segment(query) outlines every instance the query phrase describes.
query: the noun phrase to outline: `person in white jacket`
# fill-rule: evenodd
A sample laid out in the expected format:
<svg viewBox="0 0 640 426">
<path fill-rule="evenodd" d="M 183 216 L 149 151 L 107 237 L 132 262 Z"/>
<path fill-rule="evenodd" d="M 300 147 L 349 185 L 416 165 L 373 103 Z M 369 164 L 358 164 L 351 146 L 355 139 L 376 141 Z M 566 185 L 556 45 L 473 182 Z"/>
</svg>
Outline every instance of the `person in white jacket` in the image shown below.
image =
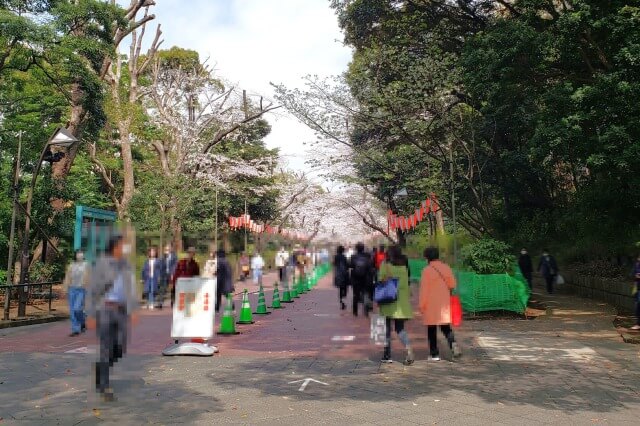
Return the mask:
<svg viewBox="0 0 640 426">
<path fill-rule="evenodd" d="M 264 265 L 264 261 L 262 257 L 259 252 L 255 252 L 251 260 L 251 267 L 253 278 L 255 284 L 259 284 L 262 282 L 262 278 Z"/>
<path fill-rule="evenodd" d="M 276 254 L 275 259 L 275 266 L 277 267 L 279 274 L 279 279 L 282 283 L 286 278 L 286 266 L 289 260 L 289 254 L 284 247 L 281 247 L 280 251 Z"/>
</svg>

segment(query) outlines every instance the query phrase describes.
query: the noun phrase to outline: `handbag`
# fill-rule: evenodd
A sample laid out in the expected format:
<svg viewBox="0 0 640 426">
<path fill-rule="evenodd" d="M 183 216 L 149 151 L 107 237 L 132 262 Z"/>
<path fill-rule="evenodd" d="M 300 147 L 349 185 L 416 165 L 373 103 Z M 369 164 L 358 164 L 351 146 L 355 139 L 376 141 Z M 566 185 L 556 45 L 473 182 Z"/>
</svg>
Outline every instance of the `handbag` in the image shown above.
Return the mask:
<svg viewBox="0 0 640 426">
<path fill-rule="evenodd" d="M 396 301 L 398 296 L 398 286 L 399 282 L 398 278 L 390 278 L 385 281 L 377 283 L 374 290 L 374 301 L 379 304 L 387 304 L 392 303 Z"/>
<path fill-rule="evenodd" d="M 460 326 L 462 322 L 462 308 L 459 296 L 455 295 L 450 295 L 451 315 L 451 322 L 454 327 Z"/>
<path fill-rule="evenodd" d="M 375 314 L 371 314 L 370 333 L 370 341 L 376 345 L 387 345 L 386 336 L 386 321 L 385 317 Z"/>
<path fill-rule="evenodd" d="M 564 280 L 563 276 L 558 274 L 557 276 L 556 274 L 555 283 L 557 285 L 561 285 L 565 284 L 565 280 Z"/>
</svg>

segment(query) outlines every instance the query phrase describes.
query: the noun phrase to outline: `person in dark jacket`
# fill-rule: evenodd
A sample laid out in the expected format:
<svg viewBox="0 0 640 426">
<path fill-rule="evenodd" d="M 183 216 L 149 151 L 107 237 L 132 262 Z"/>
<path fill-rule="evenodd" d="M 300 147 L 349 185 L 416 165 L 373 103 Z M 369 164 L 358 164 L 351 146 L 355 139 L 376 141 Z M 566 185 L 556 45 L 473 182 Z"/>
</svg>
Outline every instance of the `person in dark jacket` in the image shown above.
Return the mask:
<svg viewBox="0 0 640 426">
<path fill-rule="evenodd" d="M 334 266 L 334 284 L 339 290 L 339 298 L 341 309 L 345 311 L 346 306 L 343 300 L 346 296 L 349 282 L 349 265 L 345 253 L 345 248 L 341 244 L 337 249 L 333 264 Z"/>
<path fill-rule="evenodd" d="M 151 248 L 149 251 L 149 257 L 144 263 L 141 276 L 144 284 L 144 293 L 146 296 L 148 303 L 148 309 L 154 309 L 157 299 L 161 299 L 160 308 L 162 304 L 161 298 L 156 297 L 162 284 L 163 272 L 163 268 L 162 261 L 158 257 L 156 248 Z"/>
<path fill-rule="evenodd" d="M 220 249 L 217 253 L 217 272 L 216 279 L 217 277 L 216 297 L 216 312 L 219 312 L 223 295 L 229 295 L 235 291 L 233 283 L 232 268 L 227 258 L 224 250 Z"/>
<path fill-rule="evenodd" d="M 182 277 L 195 277 L 200 275 L 200 269 L 198 264 L 195 258 L 196 251 L 195 247 L 189 247 L 187 251 L 187 257 L 179 260 L 176 266 L 175 271 L 171 280 L 171 307 L 173 307 L 175 300 L 175 287 L 178 279 Z"/>
<path fill-rule="evenodd" d="M 553 285 L 556 278 L 558 274 L 558 269 L 556 261 L 554 257 L 550 255 L 547 249 L 543 249 L 543 253 L 538 266 L 538 271 L 541 272 L 546 282 L 547 290 L 547 294 L 553 294 L 554 290 Z"/>
<path fill-rule="evenodd" d="M 532 289 L 532 279 L 533 267 L 532 260 L 526 248 L 523 248 L 520 253 L 520 258 L 519 256 L 518 264 L 522 274 L 527 281 L 531 291 Z"/>
<path fill-rule="evenodd" d="M 633 272 L 635 283 L 636 315 L 636 325 L 630 328 L 633 330 L 640 330 L 640 255 L 638 255 L 637 260 L 634 266 L 634 270 Z"/>
<path fill-rule="evenodd" d="M 369 308 L 366 304 L 364 299 L 365 291 L 367 295 L 372 291 L 373 285 L 373 263 L 370 254 L 365 252 L 365 247 L 363 243 L 356 244 L 356 252 L 350 259 L 351 282 L 353 293 L 352 309 L 354 316 L 358 316 L 358 306 L 362 301 L 365 315 L 368 316 Z"/>
</svg>

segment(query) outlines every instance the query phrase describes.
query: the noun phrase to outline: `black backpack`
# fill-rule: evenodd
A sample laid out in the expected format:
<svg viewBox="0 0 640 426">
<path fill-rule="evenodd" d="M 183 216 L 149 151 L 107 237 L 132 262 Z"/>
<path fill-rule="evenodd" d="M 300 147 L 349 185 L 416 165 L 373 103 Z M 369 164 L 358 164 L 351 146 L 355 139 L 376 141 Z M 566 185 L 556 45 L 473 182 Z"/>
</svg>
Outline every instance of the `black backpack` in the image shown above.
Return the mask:
<svg viewBox="0 0 640 426">
<path fill-rule="evenodd" d="M 355 277 L 361 278 L 365 278 L 369 271 L 369 263 L 367 258 L 363 255 L 357 255 L 354 260 L 353 269 L 353 273 Z"/>
</svg>

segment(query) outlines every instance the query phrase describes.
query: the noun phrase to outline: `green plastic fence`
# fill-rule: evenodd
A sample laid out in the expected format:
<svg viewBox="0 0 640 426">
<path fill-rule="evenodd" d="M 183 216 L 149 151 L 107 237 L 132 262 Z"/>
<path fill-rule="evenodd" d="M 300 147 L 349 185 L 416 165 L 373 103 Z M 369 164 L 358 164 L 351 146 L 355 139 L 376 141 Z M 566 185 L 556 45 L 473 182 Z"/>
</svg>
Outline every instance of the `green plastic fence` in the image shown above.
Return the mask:
<svg viewBox="0 0 640 426">
<path fill-rule="evenodd" d="M 530 292 L 528 286 L 523 279 L 519 279 L 518 274 L 514 276 L 506 274 L 486 275 L 482 275 L 471 272 L 461 271 L 455 271 L 457 279 L 457 293 L 459 294 L 464 311 L 473 313 L 477 312 L 497 310 L 506 310 L 524 314 L 530 296 Z"/>
<path fill-rule="evenodd" d="M 427 266 L 427 261 L 424 259 L 409 259 L 410 281 L 419 282 L 421 277 L 422 270 Z"/>
<path fill-rule="evenodd" d="M 454 270 L 457 280 L 457 288 L 456 292 L 460 297 L 464 312 L 478 312 L 498 310 L 506 310 L 524 314 L 530 295 L 529 287 L 517 266 L 513 269 L 517 272 L 513 276 L 508 274 L 482 275 L 466 271 Z M 410 279 L 419 282 L 422 270 L 427 264 L 425 259 L 409 259 Z"/>
</svg>

